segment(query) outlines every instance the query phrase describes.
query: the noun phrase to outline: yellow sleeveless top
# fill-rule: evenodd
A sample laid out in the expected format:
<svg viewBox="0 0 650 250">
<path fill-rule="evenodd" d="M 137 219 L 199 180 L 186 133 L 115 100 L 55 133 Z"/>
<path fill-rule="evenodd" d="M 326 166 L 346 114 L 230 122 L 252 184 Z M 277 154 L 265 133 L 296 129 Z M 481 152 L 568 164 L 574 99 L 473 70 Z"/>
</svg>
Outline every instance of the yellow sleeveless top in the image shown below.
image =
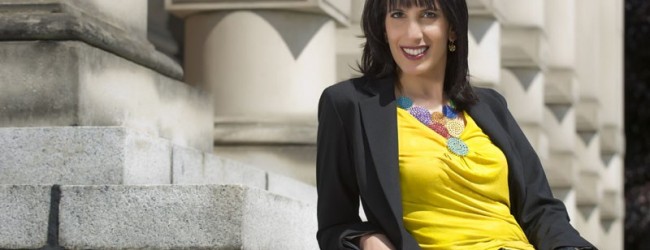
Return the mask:
<svg viewBox="0 0 650 250">
<path fill-rule="evenodd" d="M 510 212 L 507 161 L 502 151 L 492 143 L 489 139 L 466 112 L 458 113 L 466 119 L 466 126 L 460 137 L 468 145 L 469 153 L 464 157 L 457 156 L 449 151 L 446 146 L 446 139 L 423 124 L 405 110 L 398 108 L 399 165 L 403 210 L 403 220 L 405 228 L 416 240 L 422 249 L 434 249 L 438 250 L 451 249 L 497 250 L 501 248 L 523 250 L 535 250 Z"/>
</svg>

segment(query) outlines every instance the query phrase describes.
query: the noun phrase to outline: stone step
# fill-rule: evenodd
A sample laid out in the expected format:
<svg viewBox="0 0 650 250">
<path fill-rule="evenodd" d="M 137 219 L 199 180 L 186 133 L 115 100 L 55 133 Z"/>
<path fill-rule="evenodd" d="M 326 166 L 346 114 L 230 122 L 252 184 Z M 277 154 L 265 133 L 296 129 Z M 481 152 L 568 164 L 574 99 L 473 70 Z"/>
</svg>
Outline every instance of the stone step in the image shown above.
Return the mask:
<svg viewBox="0 0 650 250">
<path fill-rule="evenodd" d="M 0 145 L 4 146 L 0 153 L 0 184 L 30 184 L 34 185 L 49 184 L 82 185 L 115 184 L 171 184 L 171 146 L 170 141 L 141 134 L 125 127 L 39 127 L 37 128 L 0 128 Z"/>
<path fill-rule="evenodd" d="M 149 136 L 126 127 L 41 127 L 39 128 L 0 128 L 0 145 L 4 146 L 0 153 L 0 184 L 33 185 L 126 185 L 149 184 L 241 184 L 273 192 L 312 204 L 316 204 L 316 192 L 315 187 L 290 178 L 196 149 L 176 145 L 165 139 Z"/>
<path fill-rule="evenodd" d="M 314 205 L 288 198 L 252 187 L 237 185 L 94 185 L 73 186 L 67 185 L 50 187 L 30 185 L 0 185 L 0 249 L 35 248 L 46 245 L 71 249 L 221 249 L 318 249 L 315 237 L 317 226 Z M 60 205 L 50 208 L 50 202 Z"/>
<path fill-rule="evenodd" d="M 30 185 L 0 185 L 0 249 L 35 249 L 46 245 L 48 236 L 48 221 L 50 210 L 51 192 L 52 186 Z"/>
</svg>

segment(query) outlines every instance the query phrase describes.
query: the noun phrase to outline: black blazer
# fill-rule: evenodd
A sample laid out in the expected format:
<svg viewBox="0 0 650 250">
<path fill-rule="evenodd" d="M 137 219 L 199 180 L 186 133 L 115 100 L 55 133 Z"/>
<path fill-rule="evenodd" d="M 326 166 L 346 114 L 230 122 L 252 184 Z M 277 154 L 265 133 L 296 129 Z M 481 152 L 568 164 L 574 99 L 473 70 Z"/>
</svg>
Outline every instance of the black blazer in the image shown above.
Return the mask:
<svg viewBox="0 0 650 250">
<path fill-rule="evenodd" d="M 317 211 L 319 228 L 317 238 L 321 249 L 356 249 L 349 239 L 364 233 L 377 232 L 385 234 L 398 249 L 421 249 L 403 225 L 398 163 L 398 148 L 396 106 L 394 91 L 395 78 L 371 79 L 363 77 L 349 80 L 331 86 L 324 90 L 320 99 L 318 114 L 319 123 L 317 145 L 317 180 L 318 200 Z M 467 111 L 480 127 L 505 154 L 508 162 L 508 180 L 512 213 L 530 241 L 537 249 L 550 250 L 565 246 L 576 246 L 593 247 L 570 225 L 566 209 L 562 202 L 553 197 L 538 157 L 507 109 L 505 99 L 493 89 L 473 88 L 480 101 Z M 358 215 L 360 199 L 368 221 L 362 223 Z"/>
</svg>

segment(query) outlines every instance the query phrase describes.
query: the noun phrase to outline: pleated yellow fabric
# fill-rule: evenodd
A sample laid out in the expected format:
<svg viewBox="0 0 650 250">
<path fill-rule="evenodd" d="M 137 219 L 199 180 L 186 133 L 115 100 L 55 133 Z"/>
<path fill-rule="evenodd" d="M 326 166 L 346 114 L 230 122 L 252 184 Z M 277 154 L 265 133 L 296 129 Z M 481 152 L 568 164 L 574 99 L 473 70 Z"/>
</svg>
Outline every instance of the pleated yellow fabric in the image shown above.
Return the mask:
<svg viewBox="0 0 650 250">
<path fill-rule="evenodd" d="M 467 156 L 461 157 L 449 152 L 446 146 L 446 139 L 424 125 L 406 111 L 398 108 L 399 162 L 404 224 L 408 232 L 412 235 L 423 249 L 459 249 L 496 250 L 500 248 L 523 250 L 535 250 L 510 212 L 507 161 L 502 151 L 491 142 L 489 138 L 464 111 L 461 115 L 466 119 L 466 127 L 460 137 L 470 148 Z"/>
</svg>

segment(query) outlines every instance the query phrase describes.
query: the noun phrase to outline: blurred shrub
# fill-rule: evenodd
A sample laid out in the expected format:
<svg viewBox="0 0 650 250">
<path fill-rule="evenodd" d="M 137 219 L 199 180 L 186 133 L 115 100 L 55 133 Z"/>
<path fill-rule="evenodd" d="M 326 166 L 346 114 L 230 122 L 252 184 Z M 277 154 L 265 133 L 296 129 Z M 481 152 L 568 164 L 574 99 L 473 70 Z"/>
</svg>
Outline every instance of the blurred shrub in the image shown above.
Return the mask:
<svg viewBox="0 0 650 250">
<path fill-rule="evenodd" d="M 650 0 L 626 0 L 625 5 L 625 129 L 626 139 L 625 172 L 625 193 L 626 207 L 625 230 L 625 249 L 629 250 L 640 249 L 650 249 L 650 103 Z"/>
</svg>

